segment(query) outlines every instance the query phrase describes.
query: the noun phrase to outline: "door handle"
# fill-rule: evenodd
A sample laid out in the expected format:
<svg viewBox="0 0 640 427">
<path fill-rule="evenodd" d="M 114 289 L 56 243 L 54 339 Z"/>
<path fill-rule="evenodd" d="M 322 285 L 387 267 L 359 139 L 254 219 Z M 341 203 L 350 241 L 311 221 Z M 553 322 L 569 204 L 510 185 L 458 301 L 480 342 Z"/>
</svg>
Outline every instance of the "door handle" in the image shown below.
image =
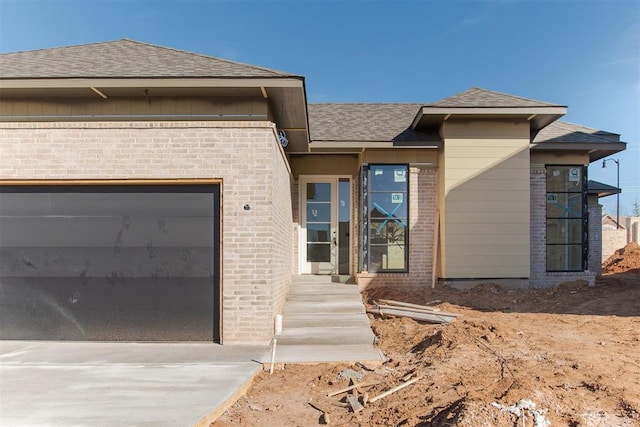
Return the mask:
<svg viewBox="0 0 640 427">
<path fill-rule="evenodd" d="M 332 243 L 333 245 L 337 245 L 337 242 L 336 233 L 334 230 L 332 233 Z"/>
</svg>

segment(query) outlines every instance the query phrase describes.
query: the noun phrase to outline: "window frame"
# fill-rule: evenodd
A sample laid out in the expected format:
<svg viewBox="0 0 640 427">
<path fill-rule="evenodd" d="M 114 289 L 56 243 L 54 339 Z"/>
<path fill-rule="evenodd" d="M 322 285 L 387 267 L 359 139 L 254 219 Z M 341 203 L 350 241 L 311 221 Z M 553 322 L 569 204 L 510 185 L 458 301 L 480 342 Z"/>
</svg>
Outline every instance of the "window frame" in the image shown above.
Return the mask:
<svg viewBox="0 0 640 427">
<path fill-rule="evenodd" d="M 587 185 L 588 179 L 587 174 L 588 170 L 586 165 L 581 164 L 547 164 L 545 167 L 545 240 L 545 272 L 582 272 L 588 270 L 588 244 L 589 240 L 588 229 L 588 192 Z M 549 189 L 549 168 L 579 168 L 581 171 L 581 191 L 561 191 Z M 567 268 L 565 269 L 549 269 L 549 248 L 558 246 L 573 247 L 580 247 L 581 260 L 580 261 L 581 269 L 576 269 Z M 559 215 L 551 215 L 549 208 L 549 198 L 550 194 L 563 195 L 567 197 L 567 206 L 569 206 L 569 196 L 579 194 L 580 196 L 581 216 Z M 581 242 L 576 243 L 571 243 L 571 234 L 567 232 L 566 240 L 561 243 L 550 243 L 548 234 L 550 220 L 567 223 L 567 230 L 571 221 L 580 221 L 581 230 L 579 234 Z"/>
<path fill-rule="evenodd" d="M 360 234 L 363 246 L 361 262 L 361 266 L 363 271 L 375 273 L 409 273 L 409 267 L 410 229 L 409 225 L 410 213 L 410 168 L 408 163 L 366 163 L 362 165 L 361 174 L 362 174 L 361 185 L 361 198 L 362 214 L 361 223 L 362 225 Z M 373 219 L 371 217 L 371 210 L 372 194 L 391 193 L 400 193 L 404 194 L 406 206 L 406 224 L 404 227 L 404 268 L 395 268 L 379 269 L 375 271 L 370 271 L 372 247 L 382 247 L 385 245 L 379 244 L 372 244 L 371 225 Z M 401 191 L 396 190 L 378 191 L 372 191 L 371 186 L 372 180 L 370 175 L 371 169 L 378 166 L 393 167 L 401 167 L 405 169 L 405 177 L 406 175 L 405 188 Z"/>
</svg>

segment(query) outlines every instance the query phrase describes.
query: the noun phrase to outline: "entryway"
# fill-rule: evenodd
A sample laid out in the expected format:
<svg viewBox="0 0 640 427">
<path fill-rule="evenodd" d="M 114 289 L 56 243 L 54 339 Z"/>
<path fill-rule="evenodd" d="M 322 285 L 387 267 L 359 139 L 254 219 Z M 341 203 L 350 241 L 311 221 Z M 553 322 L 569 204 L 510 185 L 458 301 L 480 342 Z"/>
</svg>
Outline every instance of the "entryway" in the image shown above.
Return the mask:
<svg viewBox="0 0 640 427">
<path fill-rule="evenodd" d="M 299 265 L 301 274 L 334 275 L 350 275 L 351 237 L 351 181 L 349 177 L 331 176 L 301 176 L 299 180 L 301 203 L 300 219 L 301 225 L 300 246 L 300 260 Z"/>
</svg>

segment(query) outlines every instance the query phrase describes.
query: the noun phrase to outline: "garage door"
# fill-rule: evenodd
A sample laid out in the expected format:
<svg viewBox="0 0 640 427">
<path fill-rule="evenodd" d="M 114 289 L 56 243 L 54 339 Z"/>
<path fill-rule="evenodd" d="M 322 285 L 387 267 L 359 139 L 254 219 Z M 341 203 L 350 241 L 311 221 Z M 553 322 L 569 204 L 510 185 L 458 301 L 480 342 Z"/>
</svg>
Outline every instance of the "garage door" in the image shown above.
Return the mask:
<svg viewBox="0 0 640 427">
<path fill-rule="evenodd" d="M 80 185 L 30 186 L 0 185 L 0 339 L 29 340 L 145 341 L 219 341 L 219 185 Z"/>
</svg>

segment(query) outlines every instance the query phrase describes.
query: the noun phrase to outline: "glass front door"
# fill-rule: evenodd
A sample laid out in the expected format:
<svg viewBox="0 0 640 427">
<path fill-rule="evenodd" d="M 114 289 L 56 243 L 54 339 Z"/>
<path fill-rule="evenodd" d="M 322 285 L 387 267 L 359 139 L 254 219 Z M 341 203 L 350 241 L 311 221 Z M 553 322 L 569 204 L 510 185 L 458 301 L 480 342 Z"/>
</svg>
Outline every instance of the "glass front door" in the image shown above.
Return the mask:
<svg viewBox="0 0 640 427">
<path fill-rule="evenodd" d="M 350 178 L 331 178 L 301 178 L 300 183 L 302 207 L 301 214 L 302 233 L 300 242 L 301 268 L 301 274 L 325 274 L 329 275 L 344 274 L 349 274 L 350 240 Z"/>
</svg>

